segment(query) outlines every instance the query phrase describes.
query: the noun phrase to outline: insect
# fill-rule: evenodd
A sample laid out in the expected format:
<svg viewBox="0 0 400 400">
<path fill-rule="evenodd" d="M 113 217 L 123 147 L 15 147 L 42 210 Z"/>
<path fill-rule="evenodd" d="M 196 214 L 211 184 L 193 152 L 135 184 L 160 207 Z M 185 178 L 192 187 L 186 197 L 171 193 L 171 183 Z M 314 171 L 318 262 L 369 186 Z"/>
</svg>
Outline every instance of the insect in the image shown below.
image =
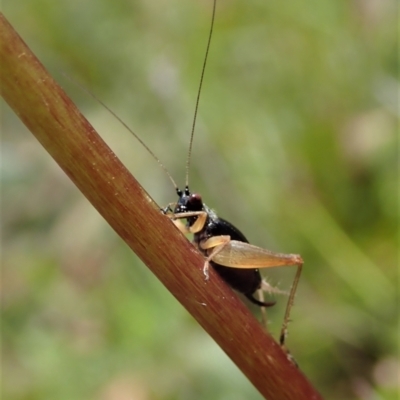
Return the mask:
<svg viewBox="0 0 400 400">
<path fill-rule="evenodd" d="M 186 167 L 186 182 L 184 190 L 180 190 L 166 168 L 140 137 L 129 128 L 117 115 L 100 101 L 96 99 L 114 115 L 135 137 L 164 170 L 174 186 L 178 197 L 178 201 L 170 204 L 161 210 L 167 217 L 171 219 L 181 232 L 193 234 L 193 243 L 204 256 L 205 260 L 203 271 L 206 280 L 209 280 L 209 270 L 211 266 L 225 282 L 235 290 L 241 293 L 251 302 L 262 308 L 264 322 L 266 322 L 265 307 L 273 306 L 276 302 L 265 302 L 262 295 L 263 291 L 271 293 L 284 293 L 262 279 L 259 269 L 264 268 L 284 266 L 297 266 L 297 271 L 288 298 L 286 309 L 279 339 L 281 347 L 288 353 L 285 347 L 285 343 L 290 314 L 302 269 L 303 261 L 300 255 L 275 253 L 271 251 L 249 244 L 245 236 L 231 223 L 221 218 L 203 202 L 200 195 L 189 190 L 189 171 L 192 148 L 200 97 L 214 25 L 217 0 L 213 0 L 213 6 L 210 29 L 201 74 L 190 138 Z M 254 292 L 259 292 L 259 300 L 254 297 Z M 186 225 L 181 221 L 186 219 Z"/>
<path fill-rule="evenodd" d="M 273 287 L 261 278 L 259 268 L 265 268 L 283 266 L 297 266 L 297 271 L 289 295 L 279 340 L 282 348 L 286 351 L 285 343 L 290 314 L 303 265 L 303 261 L 300 255 L 275 253 L 271 251 L 249 244 L 245 236 L 231 223 L 221 218 L 203 202 L 200 194 L 190 192 L 188 180 L 190 161 L 196 120 L 201 90 L 214 26 L 216 7 L 216 0 L 214 0 L 210 28 L 197 97 L 189 146 L 188 157 L 186 165 L 186 182 L 184 191 L 179 189 L 170 175 L 168 174 L 176 189 L 178 201 L 169 205 L 163 209 L 164 214 L 171 218 L 182 233 L 192 233 L 194 246 L 206 257 L 203 270 L 205 279 L 209 279 L 209 271 L 210 265 L 228 285 L 245 296 L 248 300 L 263 308 L 272 306 L 276 302 L 263 302 L 262 297 L 262 291 L 273 293 L 283 293 L 278 289 Z M 260 296 L 259 301 L 253 296 L 257 290 Z M 186 220 L 186 224 L 181 223 L 182 218 Z M 265 322 L 266 317 L 264 313 L 263 318 Z"/>
</svg>

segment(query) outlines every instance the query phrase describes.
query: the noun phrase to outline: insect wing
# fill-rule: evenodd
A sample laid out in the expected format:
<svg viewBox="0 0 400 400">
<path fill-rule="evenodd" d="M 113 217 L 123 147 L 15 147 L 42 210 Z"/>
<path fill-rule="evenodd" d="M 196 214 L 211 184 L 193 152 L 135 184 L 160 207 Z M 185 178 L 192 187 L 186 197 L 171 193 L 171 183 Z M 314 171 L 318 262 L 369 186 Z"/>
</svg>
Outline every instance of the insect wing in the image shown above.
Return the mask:
<svg viewBox="0 0 400 400">
<path fill-rule="evenodd" d="M 232 240 L 224 246 L 222 250 L 217 253 L 213 258 L 214 262 L 227 267 L 246 269 L 253 269 L 275 267 L 284 266 L 303 265 L 303 260 L 299 255 L 293 254 L 274 253 L 274 252 L 240 241 Z"/>
</svg>

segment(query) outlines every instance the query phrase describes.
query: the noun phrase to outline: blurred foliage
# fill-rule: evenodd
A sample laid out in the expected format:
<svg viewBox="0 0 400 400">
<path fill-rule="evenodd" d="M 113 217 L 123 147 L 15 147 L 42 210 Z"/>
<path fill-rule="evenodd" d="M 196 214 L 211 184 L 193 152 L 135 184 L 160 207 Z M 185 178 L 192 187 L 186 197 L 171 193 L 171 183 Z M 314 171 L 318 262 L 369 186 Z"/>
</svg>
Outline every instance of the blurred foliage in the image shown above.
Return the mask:
<svg viewBox="0 0 400 400">
<path fill-rule="evenodd" d="M 288 345 L 303 371 L 327 399 L 395 399 L 399 391 L 399 297 L 397 232 L 398 226 L 398 70 L 396 50 L 397 3 L 393 0 L 219 1 L 210 57 L 203 90 L 191 164 L 191 185 L 219 214 L 241 228 L 252 243 L 280 252 L 300 253 L 306 262 L 292 317 Z M 61 399 L 260 399 L 260 395 L 213 342 L 128 249 L 3 103 L 2 140 L 2 389 L 4 398 L 16 400 Z M 35 53 L 68 92 L 111 147 L 161 206 L 175 200 L 171 184 L 150 156 L 108 112 L 67 79 L 65 73 L 89 88 L 145 140 L 181 185 L 184 180 L 186 151 L 211 12 L 211 1 L 98 0 L 94 1 L 4 0 L 3 12 Z M 288 289 L 295 270 L 290 268 L 264 271 L 271 283 Z M 271 331 L 277 337 L 286 300 L 278 297 L 278 304 L 270 313 Z"/>
</svg>

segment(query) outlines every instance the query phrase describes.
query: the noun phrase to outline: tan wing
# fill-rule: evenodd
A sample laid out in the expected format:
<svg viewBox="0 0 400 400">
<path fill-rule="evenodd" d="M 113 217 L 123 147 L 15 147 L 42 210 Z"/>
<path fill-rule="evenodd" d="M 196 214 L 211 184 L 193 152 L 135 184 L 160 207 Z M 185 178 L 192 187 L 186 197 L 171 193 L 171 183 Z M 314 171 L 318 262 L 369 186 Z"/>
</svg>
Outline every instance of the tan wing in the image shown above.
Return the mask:
<svg viewBox="0 0 400 400">
<path fill-rule="evenodd" d="M 302 265 L 303 263 L 301 256 L 294 254 L 285 254 L 277 253 L 243 242 L 232 240 L 225 245 L 221 251 L 212 258 L 213 261 L 224 266 L 235 268 L 248 269 L 265 268 L 283 266 L 287 266 Z"/>
</svg>

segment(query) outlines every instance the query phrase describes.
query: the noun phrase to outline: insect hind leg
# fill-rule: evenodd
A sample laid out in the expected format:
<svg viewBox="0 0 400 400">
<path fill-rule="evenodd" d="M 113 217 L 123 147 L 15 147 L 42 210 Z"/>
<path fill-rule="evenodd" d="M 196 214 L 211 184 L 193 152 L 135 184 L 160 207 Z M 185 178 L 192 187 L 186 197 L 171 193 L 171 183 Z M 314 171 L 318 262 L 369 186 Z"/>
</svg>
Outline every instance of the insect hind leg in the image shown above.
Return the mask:
<svg viewBox="0 0 400 400">
<path fill-rule="evenodd" d="M 297 264 L 297 271 L 290 291 L 286 309 L 283 322 L 279 339 L 281 348 L 286 354 L 288 359 L 298 368 L 298 364 L 286 346 L 286 340 L 288 333 L 288 325 L 290 321 L 290 312 L 294 302 L 294 298 L 302 270 L 303 262 Z"/>
<path fill-rule="evenodd" d="M 287 351 L 285 345 L 285 341 L 288 334 L 288 325 L 290 321 L 290 314 L 294 301 L 294 299 L 301 273 L 303 264 L 299 263 L 297 266 L 297 271 L 290 291 L 288 300 L 285 313 L 283 322 L 280 335 L 280 346 Z"/>
</svg>

